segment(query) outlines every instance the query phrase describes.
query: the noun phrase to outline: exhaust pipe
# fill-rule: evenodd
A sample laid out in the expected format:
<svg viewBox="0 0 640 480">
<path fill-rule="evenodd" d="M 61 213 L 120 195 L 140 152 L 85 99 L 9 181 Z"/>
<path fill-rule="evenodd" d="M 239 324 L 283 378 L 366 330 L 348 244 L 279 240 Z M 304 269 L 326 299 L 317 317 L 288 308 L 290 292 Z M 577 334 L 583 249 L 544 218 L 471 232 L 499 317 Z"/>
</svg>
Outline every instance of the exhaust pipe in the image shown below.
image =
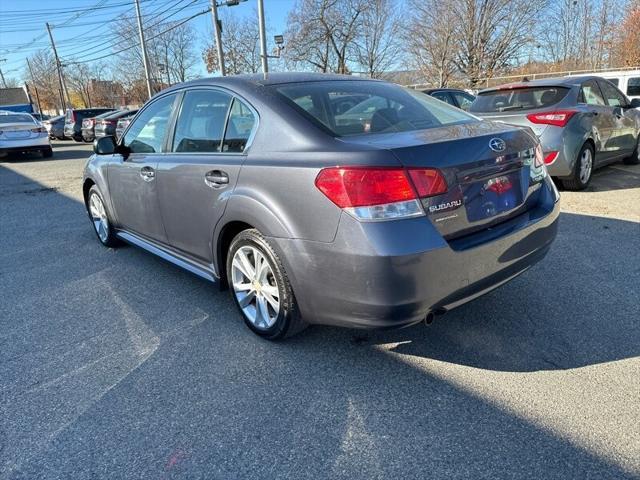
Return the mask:
<svg viewBox="0 0 640 480">
<path fill-rule="evenodd" d="M 445 314 L 447 310 L 443 308 L 438 308 L 434 310 L 429 312 L 428 312 L 424 320 L 425 325 L 431 325 L 435 319 L 436 315 L 441 316 Z"/>
</svg>

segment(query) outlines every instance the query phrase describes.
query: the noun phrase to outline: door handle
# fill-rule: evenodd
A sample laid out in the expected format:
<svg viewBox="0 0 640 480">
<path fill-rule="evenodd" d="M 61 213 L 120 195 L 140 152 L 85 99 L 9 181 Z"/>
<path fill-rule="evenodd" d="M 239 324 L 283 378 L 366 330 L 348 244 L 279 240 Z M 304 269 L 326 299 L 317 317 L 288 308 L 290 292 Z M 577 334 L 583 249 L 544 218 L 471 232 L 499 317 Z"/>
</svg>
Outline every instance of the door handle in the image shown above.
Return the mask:
<svg viewBox="0 0 640 480">
<path fill-rule="evenodd" d="M 140 169 L 140 175 L 143 179 L 144 180 L 149 182 L 153 180 L 155 177 L 155 170 L 151 167 L 145 166 Z"/>
<path fill-rule="evenodd" d="M 205 174 L 205 183 L 209 186 L 215 188 L 220 188 L 227 185 L 229 182 L 229 177 L 227 173 L 219 170 L 213 170 L 215 171 L 210 171 Z"/>
</svg>

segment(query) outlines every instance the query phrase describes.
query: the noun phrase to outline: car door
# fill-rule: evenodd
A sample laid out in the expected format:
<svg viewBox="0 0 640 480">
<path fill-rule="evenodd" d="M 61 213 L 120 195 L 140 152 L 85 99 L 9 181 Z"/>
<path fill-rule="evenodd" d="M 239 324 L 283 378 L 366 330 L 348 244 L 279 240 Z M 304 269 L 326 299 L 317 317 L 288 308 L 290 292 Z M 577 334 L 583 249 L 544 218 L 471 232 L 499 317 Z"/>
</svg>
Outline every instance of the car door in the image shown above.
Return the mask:
<svg viewBox="0 0 640 480">
<path fill-rule="evenodd" d="M 169 94 L 154 100 L 148 104 L 127 130 L 121 142 L 128 155 L 119 155 L 110 165 L 108 172 L 108 181 L 113 205 L 119 226 L 138 235 L 157 242 L 166 243 L 166 236 L 159 209 L 156 170 L 158 162 L 163 155 L 163 148 L 173 107 L 178 94 Z"/>
<path fill-rule="evenodd" d="M 624 95 L 615 87 L 606 80 L 598 81 L 603 92 L 605 101 L 611 110 L 614 120 L 615 126 L 609 141 L 611 149 L 615 151 L 617 155 L 611 159 L 629 156 L 635 148 L 636 142 L 636 127 L 635 112 L 628 107 L 628 102 Z"/>
<path fill-rule="evenodd" d="M 215 226 L 222 215 L 229 195 L 235 186 L 244 157 L 244 152 L 257 120 L 257 114 L 247 103 L 233 96 L 230 92 L 215 88 L 190 89 L 184 93 L 172 136 L 171 153 L 161 159 L 158 165 L 158 186 L 160 207 L 170 246 L 198 262 L 210 265 L 213 261 L 213 234 Z"/>
<path fill-rule="evenodd" d="M 595 162 L 599 164 L 608 161 L 616 155 L 616 151 L 609 142 L 614 131 L 616 123 L 613 114 L 613 109 L 607 106 L 600 88 L 595 79 L 590 79 L 582 83 L 579 101 L 587 106 L 586 111 L 590 116 L 592 124 L 592 132 L 596 143 Z"/>
</svg>

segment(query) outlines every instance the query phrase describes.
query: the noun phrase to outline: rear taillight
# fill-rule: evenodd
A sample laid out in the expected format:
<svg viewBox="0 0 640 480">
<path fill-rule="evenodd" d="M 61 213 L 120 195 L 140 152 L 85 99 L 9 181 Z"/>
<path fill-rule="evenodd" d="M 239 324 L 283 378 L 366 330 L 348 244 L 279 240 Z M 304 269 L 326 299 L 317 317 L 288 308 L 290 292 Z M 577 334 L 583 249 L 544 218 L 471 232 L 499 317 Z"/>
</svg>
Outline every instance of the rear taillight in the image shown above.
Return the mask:
<svg viewBox="0 0 640 480">
<path fill-rule="evenodd" d="M 551 151 L 546 154 L 544 158 L 544 163 L 547 165 L 554 163 L 557 158 L 558 158 L 559 152 L 557 151 Z"/>
<path fill-rule="evenodd" d="M 544 124 L 557 126 L 564 127 L 573 115 L 578 112 L 574 110 L 556 110 L 558 111 L 544 112 L 532 114 L 527 115 L 527 119 L 531 122 L 535 124 Z"/>
<path fill-rule="evenodd" d="M 315 181 L 315 186 L 335 204 L 360 220 L 381 220 L 403 218 L 425 215 L 418 198 L 444 193 L 447 189 L 446 182 L 438 170 L 432 169 L 415 169 L 363 167 L 334 167 L 321 170 Z"/>
</svg>

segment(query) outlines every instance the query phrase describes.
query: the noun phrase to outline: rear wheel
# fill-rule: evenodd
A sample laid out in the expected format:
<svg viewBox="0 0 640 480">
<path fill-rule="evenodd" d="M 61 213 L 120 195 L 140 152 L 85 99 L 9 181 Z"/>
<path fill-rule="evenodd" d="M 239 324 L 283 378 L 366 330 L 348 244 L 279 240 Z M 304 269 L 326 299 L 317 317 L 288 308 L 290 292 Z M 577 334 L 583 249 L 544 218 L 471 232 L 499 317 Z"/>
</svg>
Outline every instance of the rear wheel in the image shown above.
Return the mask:
<svg viewBox="0 0 640 480">
<path fill-rule="evenodd" d="M 585 143 L 579 153 L 574 168 L 574 172 L 571 178 L 562 180 L 562 183 L 565 189 L 577 191 L 585 189 L 588 185 L 591 179 L 594 163 L 594 150 L 590 143 Z"/>
<path fill-rule="evenodd" d="M 256 229 L 249 229 L 238 234 L 231 243 L 227 257 L 226 271 L 227 277 L 234 300 L 240 311 L 246 324 L 255 333 L 272 341 L 293 335 L 304 329 L 306 325 L 300 317 L 292 289 L 282 263 L 275 252 L 263 236 Z"/>
<path fill-rule="evenodd" d="M 87 199 L 87 209 L 93 225 L 95 233 L 100 241 L 104 246 L 112 248 L 118 246 L 120 242 L 117 237 L 102 197 L 97 187 L 94 184 L 89 191 Z"/>
<path fill-rule="evenodd" d="M 53 151 L 51 147 L 47 147 L 49 148 L 44 149 L 41 151 L 43 158 L 49 158 L 53 156 Z"/>
<path fill-rule="evenodd" d="M 624 163 L 630 165 L 635 165 L 640 164 L 640 134 L 639 132 L 638 138 L 635 149 L 631 156 L 624 159 Z"/>
</svg>

